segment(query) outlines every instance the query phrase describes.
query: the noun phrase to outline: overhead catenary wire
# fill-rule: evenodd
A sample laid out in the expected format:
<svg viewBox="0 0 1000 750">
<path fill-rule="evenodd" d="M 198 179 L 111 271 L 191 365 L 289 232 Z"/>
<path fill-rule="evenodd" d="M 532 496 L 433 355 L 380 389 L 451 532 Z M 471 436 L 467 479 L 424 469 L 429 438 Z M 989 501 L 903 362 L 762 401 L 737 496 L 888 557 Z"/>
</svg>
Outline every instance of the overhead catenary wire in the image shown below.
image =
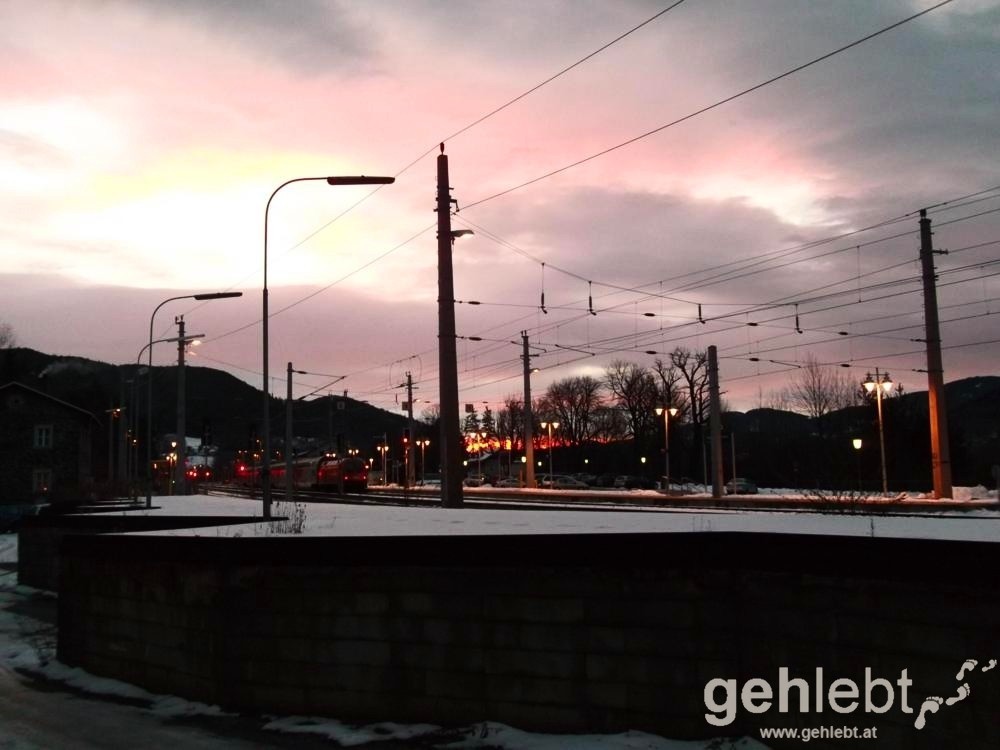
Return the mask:
<svg viewBox="0 0 1000 750">
<path fill-rule="evenodd" d="M 943 0 L 934 5 L 802 64 L 672 121 L 591 155 L 517 185 L 464 205 L 464 210 L 470 209 L 522 189 L 531 185 L 589 162 L 692 119 L 795 74 L 902 26 L 954 1 Z"/>
</svg>

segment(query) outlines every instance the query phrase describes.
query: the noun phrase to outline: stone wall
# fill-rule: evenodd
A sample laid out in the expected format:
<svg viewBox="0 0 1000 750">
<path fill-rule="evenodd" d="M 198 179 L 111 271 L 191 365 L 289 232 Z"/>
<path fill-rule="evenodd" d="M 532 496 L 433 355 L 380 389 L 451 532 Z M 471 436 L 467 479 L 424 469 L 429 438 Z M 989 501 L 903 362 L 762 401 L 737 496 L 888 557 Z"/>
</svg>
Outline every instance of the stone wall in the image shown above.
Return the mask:
<svg viewBox="0 0 1000 750">
<path fill-rule="evenodd" d="M 415 721 L 454 725 L 491 719 L 527 729 L 562 732 L 644 730 L 679 739 L 757 734 L 759 727 L 877 727 L 880 748 L 995 748 L 1000 737 L 1000 667 L 982 673 L 989 658 L 1000 659 L 1000 605 L 994 595 L 1000 574 L 1000 545 L 881 539 L 750 534 L 693 533 L 498 537 L 294 538 L 69 537 L 63 542 L 58 655 L 63 662 L 160 691 L 252 712 L 330 716 L 349 721 Z M 915 715 L 901 712 L 899 690 L 887 713 L 779 713 L 776 705 L 763 714 L 738 708 L 730 725 L 709 726 L 703 693 L 709 680 L 764 678 L 777 688 L 781 666 L 813 685 L 816 667 L 824 669 L 824 690 L 837 678 L 850 678 L 864 689 L 865 669 L 895 683 L 905 668 L 912 683 L 907 703 L 917 712 L 926 696 L 955 697 L 960 684 L 955 675 L 968 657 L 981 663 L 966 675 L 970 696 L 928 717 L 925 729 L 914 729 Z M 844 741 L 815 739 L 812 747 L 844 747 Z M 769 739 L 771 747 L 798 747 L 803 742 Z"/>
<path fill-rule="evenodd" d="M 21 518 L 18 525 L 18 553 L 17 568 L 19 584 L 50 591 L 57 590 L 61 565 L 60 546 L 65 536 L 84 534 L 105 534 L 230 525 L 246 523 L 253 518 L 230 516 L 204 517 L 154 515 L 144 515 L 145 510 L 131 506 L 131 510 L 81 515 L 48 514 Z M 205 533 L 215 534 L 214 530 Z"/>
</svg>

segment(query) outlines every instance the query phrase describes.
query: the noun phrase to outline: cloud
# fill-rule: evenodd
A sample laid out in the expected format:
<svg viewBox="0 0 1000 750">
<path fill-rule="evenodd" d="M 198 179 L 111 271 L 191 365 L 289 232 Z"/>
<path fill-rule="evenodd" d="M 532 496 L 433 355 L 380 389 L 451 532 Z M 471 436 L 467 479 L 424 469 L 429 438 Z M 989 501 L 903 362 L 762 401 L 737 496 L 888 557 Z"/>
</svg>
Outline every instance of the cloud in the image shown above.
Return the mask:
<svg viewBox="0 0 1000 750">
<path fill-rule="evenodd" d="M 196 0 L 144 0 L 141 4 L 160 16 L 185 22 L 218 39 L 229 39 L 243 48 L 244 54 L 272 59 L 305 75 L 325 74 L 333 70 L 358 72 L 378 59 L 379 38 L 375 30 L 363 22 L 347 3 L 316 0 L 300 0 L 290 3 L 279 0 L 217 0 L 207 3 Z M 125 3 L 132 8 L 137 3 Z"/>
</svg>

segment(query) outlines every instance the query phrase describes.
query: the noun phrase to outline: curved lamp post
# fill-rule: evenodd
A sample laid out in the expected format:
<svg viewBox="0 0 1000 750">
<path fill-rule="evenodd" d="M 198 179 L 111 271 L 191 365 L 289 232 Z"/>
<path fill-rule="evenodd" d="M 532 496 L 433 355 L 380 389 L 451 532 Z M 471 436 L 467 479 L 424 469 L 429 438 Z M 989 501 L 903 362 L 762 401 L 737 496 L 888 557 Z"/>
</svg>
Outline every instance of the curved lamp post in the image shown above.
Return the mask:
<svg viewBox="0 0 1000 750">
<path fill-rule="evenodd" d="M 184 299 L 193 299 L 197 301 L 206 301 L 218 299 L 241 297 L 243 292 L 216 292 L 177 296 L 166 299 L 155 308 L 150 318 L 148 351 L 147 394 L 147 409 L 148 409 L 146 450 L 147 464 L 146 476 L 147 480 L 146 493 L 146 507 L 151 508 L 152 484 L 152 419 L 153 415 L 152 400 L 152 347 L 154 343 L 153 336 L 153 329 L 155 316 L 159 309 L 169 302 Z"/>
<path fill-rule="evenodd" d="M 677 415 L 679 410 L 675 407 L 656 407 L 655 412 L 658 416 L 662 415 L 664 417 L 665 433 L 665 494 L 669 494 L 670 488 L 670 473 L 669 450 L 669 418 Z"/>
<path fill-rule="evenodd" d="M 266 204 L 264 220 L 264 257 L 262 298 L 263 402 L 263 418 L 261 486 L 262 490 L 263 515 L 266 520 L 271 518 L 270 456 L 270 434 L 269 372 L 268 368 L 269 354 L 268 322 L 269 320 L 267 274 L 268 242 L 268 219 L 271 202 L 279 191 L 289 184 L 308 181 L 326 181 L 330 186 L 353 185 L 392 184 L 395 178 L 390 177 L 344 176 L 294 178 L 283 183 L 273 191 Z"/>
<path fill-rule="evenodd" d="M 882 408 L 883 392 L 890 393 L 894 385 L 890 378 L 888 373 L 882 373 L 876 368 L 874 379 L 869 372 L 862 384 L 866 391 L 871 394 L 874 390 L 876 395 L 881 464 L 882 484 L 883 494 L 887 496 L 887 481 Z"/>
</svg>

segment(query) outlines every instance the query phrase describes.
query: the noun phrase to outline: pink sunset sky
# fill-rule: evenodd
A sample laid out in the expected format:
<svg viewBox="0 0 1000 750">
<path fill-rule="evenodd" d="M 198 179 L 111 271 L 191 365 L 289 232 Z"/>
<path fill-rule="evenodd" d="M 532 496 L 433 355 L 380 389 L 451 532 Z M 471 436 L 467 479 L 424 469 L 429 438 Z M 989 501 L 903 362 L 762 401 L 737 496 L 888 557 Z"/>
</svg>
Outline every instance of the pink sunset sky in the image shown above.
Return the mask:
<svg viewBox="0 0 1000 750">
<path fill-rule="evenodd" d="M 691 119 L 500 197 L 486 199 L 689 115 L 936 4 L 934 0 L 729 3 L 687 0 L 592 58 L 452 139 L 452 135 L 671 5 L 666 1 L 432 2 L 146 0 L 93 2 L 34 0 L 0 7 L 0 321 L 12 325 L 20 346 L 117 363 L 136 362 L 155 306 L 170 296 L 222 290 L 244 291 L 240 300 L 171 303 L 157 315 L 155 336 L 174 336 L 173 316 L 184 314 L 188 332 L 206 334 L 191 363 L 226 370 L 260 387 L 263 209 L 273 189 L 290 178 L 327 175 L 396 175 L 398 180 L 355 206 L 372 188 L 303 183 L 283 189 L 271 204 L 269 242 L 271 373 L 281 395 L 285 367 L 348 376 L 334 388 L 393 410 L 403 399 L 396 387 L 410 370 L 423 400 L 438 400 L 434 146 L 445 139 L 458 213 L 452 227 L 476 232 L 454 245 L 460 400 L 494 407 L 521 389 L 520 331 L 540 347 L 535 394 L 556 378 L 601 373 L 616 358 L 647 364 L 676 347 L 719 347 L 722 385 L 733 408 L 755 407 L 810 355 L 824 363 L 847 364 L 858 378 L 879 366 L 912 391 L 926 389 L 920 286 L 916 212 L 929 207 L 935 230 L 941 313 L 946 380 L 997 372 L 1000 251 L 1000 1 L 957 0 L 829 59 Z M 318 389 L 330 378 L 301 375 L 295 395 Z M 173 348 L 160 345 L 153 359 L 168 364 Z M 807 249 L 805 245 L 900 219 Z"/>
</svg>

